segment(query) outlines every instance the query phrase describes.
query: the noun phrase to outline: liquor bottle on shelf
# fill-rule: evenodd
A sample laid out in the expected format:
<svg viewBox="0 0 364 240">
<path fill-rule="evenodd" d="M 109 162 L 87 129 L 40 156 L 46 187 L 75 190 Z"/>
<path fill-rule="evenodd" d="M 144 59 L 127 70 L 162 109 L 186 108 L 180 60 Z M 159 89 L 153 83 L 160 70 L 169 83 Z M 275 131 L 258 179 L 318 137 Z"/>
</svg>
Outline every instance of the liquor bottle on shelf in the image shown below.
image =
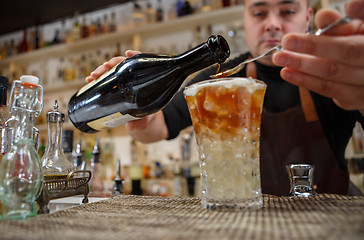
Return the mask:
<svg viewBox="0 0 364 240">
<path fill-rule="evenodd" d="M 79 21 L 79 13 L 77 10 L 74 15 L 73 23 L 72 34 L 72 41 L 75 42 L 79 40 L 81 36 L 81 33 Z"/>
<path fill-rule="evenodd" d="M 69 161 L 73 163 L 73 158 L 72 154 L 73 148 L 73 130 L 63 130 L 62 133 L 62 145 L 63 151 Z"/>
<path fill-rule="evenodd" d="M 178 158 L 176 158 L 173 167 L 173 173 L 174 179 L 173 177 L 174 186 L 173 190 L 174 196 L 182 196 L 183 194 L 183 185 L 182 168 L 180 162 Z"/>
<path fill-rule="evenodd" d="M 190 196 L 194 196 L 195 192 L 195 178 L 191 173 L 191 166 L 190 162 L 191 154 L 191 148 L 192 132 L 188 132 L 188 133 L 183 134 L 182 138 L 181 151 L 182 159 L 183 161 L 182 166 L 183 174 L 186 180 L 187 184 L 188 195 Z"/>
<path fill-rule="evenodd" d="M 156 22 L 162 22 L 164 19 L 164 11 L 162 5 L 161 0 L 158 0 L 156 12 Z"/>
<path fill-rule="evenodd" d="M 23 32 L 23 39 L 19 46 L 19 50 L 18 51 L 19 53 L 23 53 L 28 51 L 28 46 L 27 33 L 27 29 L 24 29 Z"/>
<path fill-rule="evenodd" d="M 88 27 L 87 22 L 86 15 L 83 15 L 83 17 L 81 29 L 81 38 L 83 39 L 89 37 L 89 25 Z"/>
<path fill-rule="evenodd" d="M 66 65 L 64 57 L 60 57 L 59 63 L 57 67 L 57 79 L 59 83 L 63 83 L 63 82 L 65 79 L 65 75 Z"/>
<path fill-rule="evenodd" d="M 75 66 L 74 61 L 72 57 L 70 57 L 67 61 L 65 65 L 64 76 L 64 80 L 67 81 L 73 81 L 75 78 Z"/>
<path fill-rule="evenodd" d="M 106 140 L 103 142 L 102 149 L 102 156 L 101 154 L 102 165 L 104 180 L 104 185 L 106 189 L 111 189 L 113 185 L 115 176 L 115 167 L 114 148 L 113 139 L 114 139 L 110 132 L 109 134 L 108 132 L 108 139 L 110 140 Z"/>
<path fill-rule="evenodd" d="M 85 54 L 82 54 L 80 60 L 80 64 L 78 64 L 79 78 L 84 78 L 90 74 L 90 72 L 89 65 L 87 61 L 86 56 Z"/>
<path fill-rule="evenodd" d="M 112 69 L 97 79 L 86 85 L 73 95 L 69 102 L 69 117 L 71 121 L 79 130 L 89 133 L 96 132 L 107 128 L 119 126 L 129 121 L 141 118 L 145 116 L 156 112 L 164 107 L 172 98 L 189 75 L 215 63 L 223 63 L 229 56 L 230 52 L 228 44 L 221 35 L 210 36 L 207 41 L 188 51 L 179 55 L 174 56 L 170 56 L 151 54 L 139 54 L 129 58 L 118 64 Z"/>
<path fill-rule="evenodd" d="M 153 10 L 151 3 L 149 2 L 148 1 L 147 6 L 145 11 L 146 21 L 149 25 L 150 24 L 155 22 L 156 20 L 156 12 L 154 8 Z"/>
<path fill-rule="evenodd" d="M 111 18 L 109 26 L 109 32 L 115 32 L 117 30 L 116 15 L 114 11 L 111 13 Z"/>
<path fill-rule="evenodd" d="M 101 33 L 104 34 L 109 32 L 109 24 L 108 15 L 106 14 L 104 14 L 101 28 Z"/>
<path fill-rule="evenodd" d="M 96 35 L 98 35 L 102 34 L 102 26 L 101 19 L 99 16 L 96 21 Z"/>
<path fill-rule="evenodd" d="M 21 76 L 21 81 L 15 80 L 13 83 L 9 103 L 12 109 L 16 109 L 18 119 L 15 131 L 14 141 L 10 150 L 2 157 L 0 165 L 0 191 L 1 211 L 4 219 L 24 219 L 36 215 L 35 201 L 40 194 L 43 187 L 44 178 L 40 160 L 38 153 L 34 146 L 33 136 L 34 134 L 34 118 L 39 115 L 42 108 L 43 89 L 39 84 L 39 78 L 32 76 Z M 14 94 L 15 90 L 19 93 Z"/>
<path fill-rule="evenodd" d="M 51 41 L 51 45 L 55 45 L 60 43 L 59 34 L 59 29 L 56 29 L 55 31 L 53 40 Z"/>
<path fill-rule="evenodd" d="M 193 9 L 189 1 L 185 1 L 181 9 L 181 16 L 189 15 L 193 13 L 194 10 Z"/>
<path fill-rule="evenodd" d="M 145 15 L 143 11 L 142 12 L 142 8 L 136 1 L 134 2 L 133 15 L 132 13 L 133 22 L 135 26 L 139 26 L 145 23 Z"/>
<path fill-rule="evenodd" d="M 181 17 L 182 15 L 182 9 L 184 5 L 183 0 L 177 0 L 176 5 L 176 9 L 177 17 Z"/>
<path fill-rule="evenodd" d="M 113 196 L 118 195 L 120 195 L 124 193 L 123 189 L 123 185 L 122 181 L 123 181 L 121 177 L 121 171 L 120 160 L 117 160 L 116 171 L 116 176 L 114 180 L 114 184 L 112 190 L 112 194 Z"/>
<path fill-rule="evenodd" d="M 74 159 L 73 161 L 73 165 L 76 169 L 77 170 L 85 170 L 86 168 L 86 162 L 84 158 L 84 153 L 82 147 L 82 142 L 81 139 L 77 145 L 76 144 L 76 149 L 73 155 Z"/>
<path fill-rule="evenodd" d="M 35 48 L 35 40 L 34 42 L 35 36 L 35 30 L 33 29 L 31 29 L 28 41 L 28 51 L 33 51 Z"/>
<path fill-rule="evenodd" d="M 96 35 L 97 29 L 97 25 L 95 20 L 92 20 L 89 26 L 89 31 L 88 29 L 89 35 L 89 37 L 92 37 Z"/>
<path fill-rule="evenodd" d="M 136 195 L 143 195 L 142 183 L 143 175 L 143 171 L 142 166 L 140 160 L 138 156 L 138 146 L 135 140 L 131 140 L 131 163 L 129 167 L 129 176 L 131 183 L 131 193 L 129 194 Z"/>
<path fill-rule="evenodd" d="M 99 144 L 99 137 L 97 137 L 96 140 L 93 151 L 92 150 L 91 165 L 91 174 L 92 172 L 90 183 L 89 181 L 90 187 L 90 191 L 95 194 L 98 194 L 103 193 L 104 189 L 104 185 L 102 171 L 102 165 L 100 159 L 100 154 L 101 156 Z"/>
<path fill-rule="evenodd" d="M 41 160 L 44 173 L 45 180 L 58 178 L 59 179 L 66 178 L 68 174 L 74 171 L 75 169 L 72 164 L 67 158 L 63 151 L 62 144 L 62 126 L 65 120 L 65 114 L 58 111 L 58 102 L 56 99 L 53 107 L 53 111 L 47 112 L 48 134 L 48 139 L 46 149 L 44 154 Z"/>
<path fill-rule="evenodd" d="M 66 33 L 67 35 L 66 31 L 67 32 L 65 24 L 65 19 L 62 19 L 61 22 L 61 27 L 59 31 L 59 39 L 60 43 L 65 43 L 66 41 Z"/>
<path fill-rule="evenodd" d="M 212 10 L 212 0 L 203 0 L 201 11 L 203 12 L 207 12 Z"/>
<path fill-rule="evenodd" d="M 9 112 L 7 104 L 7 93 L 9 82 L 8 78 L 4 76 L 0 76 L 0 132 L 3 126 L 3 125 L 9 117 Z M 1 160 L 1 156 L 0 158 Z"/>
<path fill-rule="evenodd" d="M 120 42 L 117 42 L 116 44 L 116 48 L 114 53 L 114 57 L 122 56 L 121 55 L 120 46 Z"/>
</svg>

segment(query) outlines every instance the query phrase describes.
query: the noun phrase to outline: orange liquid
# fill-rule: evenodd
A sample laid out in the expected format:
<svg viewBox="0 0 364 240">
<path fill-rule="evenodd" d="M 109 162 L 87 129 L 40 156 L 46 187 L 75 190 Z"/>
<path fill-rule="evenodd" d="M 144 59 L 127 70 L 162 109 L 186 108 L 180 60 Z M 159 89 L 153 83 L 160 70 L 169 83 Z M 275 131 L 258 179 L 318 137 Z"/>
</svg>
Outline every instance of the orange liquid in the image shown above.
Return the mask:
<svg viewBox="0 0 364 240">
<path fill-rule="evenodd" d="M 226 88 L 219 86 L 212 86 L 201 89 L 195 96 L 185 96 L 190 110 L 191 116 L 197 136 L 202 127 L 208 128 L 211 131 L 219 132 L 222 131 L 232 134 L 237 134 L 238 129 L 245 128 L 249 131 L 255 131 L 259 130 L 261 119 L 261 108 L 263 101 L 263 97 L 265 93 L 265 89 L 259 89 L 251 93 L 243 87 L 238 87 Z"/>
</svg>

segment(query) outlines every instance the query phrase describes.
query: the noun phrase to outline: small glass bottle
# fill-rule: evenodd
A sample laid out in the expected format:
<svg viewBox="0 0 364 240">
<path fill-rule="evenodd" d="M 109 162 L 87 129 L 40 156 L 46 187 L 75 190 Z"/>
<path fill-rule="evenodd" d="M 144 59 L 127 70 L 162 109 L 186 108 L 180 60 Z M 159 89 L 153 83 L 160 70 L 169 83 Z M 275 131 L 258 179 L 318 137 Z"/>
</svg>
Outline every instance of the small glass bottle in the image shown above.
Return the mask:
<svg viewBox="0 0 364 240">
<path fill-rule="evenodd" d="M 54 110 L 47 113 L 48 133 L 48 137 L 47 146 L 44 154 L 42 158 L 42 164 L 44 175 L 45 180 L 52 179 L 59 179 L 66 178 L 68 174 L 75 170 L 71 162 L 67 158 L 63 151 L 62 146 L 62 126 L 64 122 L 65 118 L 64 114 L 58 111 L 58 101 L 55 99 Z"/>
<path fill-rule="evenodd" d="M 35 143 L 33 140 L 34 134 L 34 122 L 35 116 L 39 115 L 42 104 L 43 89 L 39 84 L 39 78 L 32 76 L 21 76 L 21 81 L 15 80 L 13 83 L 10 97 L 13 97 L 14 89 L 19 88 L 19 93 L 14 96 L 14 101 L 9 100 L 9 105 L 12 101 L 11 108 L 17 111 L 17 116 L 18 120 L 15 130 L 14 142 L 9 151 L 2 158 L 0 166 L 0 189 L 1 211 L 4 219 L 22 219 L 36 215 L 35 201 L 40 194 L 43 187 L 43 172 L 41 166 L 40 158 L 37 151 L 34 147 Z"/>
<path fill-rule="evenodd" d="M 74 156 L 73 165 L 76 169 L 77 170 L 85 170 L 86 168 L 86 163 L 84 159 L 84 156 L 82 148 L 82 143 L 81 139 L 77 145 L 76 144 L 76 149 L 73 155 Z"/>
<path fill-rule="evenodd" d="M 112 196 L 119 195 L 123 194 L 123 185 L 122 181 L 123 181 L 121 177 L 121 167 L 120 160 L 117 160 L 116 171 L 116 178 L 114 180 L 114 184 L 112 190 Z"/>
</svg>

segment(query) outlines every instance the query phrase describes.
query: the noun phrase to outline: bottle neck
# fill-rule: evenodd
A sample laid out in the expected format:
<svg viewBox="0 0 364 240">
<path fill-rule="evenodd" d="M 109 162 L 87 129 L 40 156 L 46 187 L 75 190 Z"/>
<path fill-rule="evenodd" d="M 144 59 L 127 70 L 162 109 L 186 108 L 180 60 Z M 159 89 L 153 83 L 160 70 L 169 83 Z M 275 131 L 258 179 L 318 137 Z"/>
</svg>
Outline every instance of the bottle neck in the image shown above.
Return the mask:
<svg viewBox="0 0 364 240">
<path fill-rule="evenodd" d="M 33 130 L 35 119 L 35 113 L 34 109 L 36 105 L 37 101 L 37 89 L 32 87 L 22 87 L 19 94 L 14 101 L 15 101 L 15 106 L 14 113 L 18 115 L 18 120 L 16 129 L 15 134 L 15 141 L 19 139 L 28 139 L 33 140 Z"/>
<path fill-rule="evenodd" d="M 175 56 L 175 59 L 182 64 L 184 68 L 187 75 L 189 75 L 195 72 L 205 68 L 215 63 L 220 63 L 224 62 L 229 55 L 230 51 L 228 46 L 226 40 L 219 36 L 214 36 L 209 38 L 209 40 L 182 54 Z"/>
<path fill-rule="evenodd" d="M 18 123 L 17 128 L 15 134 L 15 141 L 20 140 L 28 139 L 33 140 L 33 131 L 35 116 L 34 118 L 35 113 L 27 111 L 22 109 L 23 110 L 18 110 L 17 115 L 18 113 Z"/>
</svg>

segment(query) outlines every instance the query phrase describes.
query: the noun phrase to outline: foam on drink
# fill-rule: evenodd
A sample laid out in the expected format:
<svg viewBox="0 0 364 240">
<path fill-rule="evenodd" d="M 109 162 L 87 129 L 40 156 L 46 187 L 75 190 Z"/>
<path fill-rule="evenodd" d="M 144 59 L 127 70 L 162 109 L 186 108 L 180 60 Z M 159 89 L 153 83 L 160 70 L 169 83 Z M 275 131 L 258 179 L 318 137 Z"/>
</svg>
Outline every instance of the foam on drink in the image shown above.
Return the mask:
<svg viewBox="0 0 364 240">
<path fill-rule="evenodd" d="M 259 89 L 264 90 L 266 85 L 262 82 L 253 78 L 249 77 L 250 78 L 221 78 L 217 80 L 215 79 L 208 80 L 201 82 L 197 83 L 187 87 L 184 91 L 185 96 L 193 96 L 195 95 L 203 88 L 208 84 L 209 87 L 220 86 L 227 88 L 237 87 L 236 86 L 246 87 L 249 91 L 251 93 Z"/>
</svg>

